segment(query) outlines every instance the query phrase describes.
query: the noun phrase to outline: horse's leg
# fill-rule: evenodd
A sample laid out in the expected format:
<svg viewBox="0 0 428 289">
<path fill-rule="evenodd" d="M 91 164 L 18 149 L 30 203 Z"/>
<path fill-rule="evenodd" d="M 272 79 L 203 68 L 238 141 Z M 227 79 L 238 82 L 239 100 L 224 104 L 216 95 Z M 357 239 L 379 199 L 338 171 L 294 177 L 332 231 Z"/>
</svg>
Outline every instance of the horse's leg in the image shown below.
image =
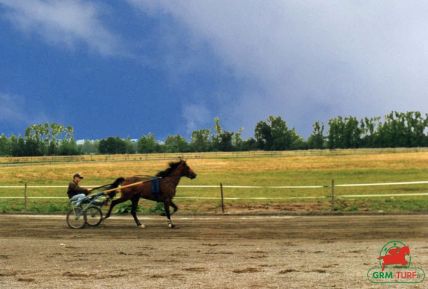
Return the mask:
<svg viewBox="0 0 428 289">
<path fill-rule="evenodd" d="M 178 211 L 178 208 L 175 203 L 171 200 L 170 202 L 170 206 L 173 207 L 174 211 L 170 214 L 172 215 Z"/>
<path fill-rule="evenodd" d="M 113 208 L 118 204 L 128 200 L 129 199 L 125 198 L 122 197 L 112 201 L 109 209 L 105 217 L 105 219 L 109 218 L 111 214 Z"/>
<path fill-rule="evenodd" d="M 138 204 L 140 197 L 141 196 L 137 195 L 133 197 L 132 200 L 131 215 L 132 215 L 137 226 L 141 228 L 145 228 L 145 225 L 141 224 L 137 216 L 137 212 Z"/>
<path fill-rule="evenodd" d="M 171 219 L 171 215 L 170 212 L 169 207 L 171 203 L 171 201 L 167 200 L 165 201 L 164 202 L 164 206 L 165 212 L 168 222 L 168 223 L 169 228 L 173 228 L 176 226 L 172 223 Z"/>
<path fill-rule="evenodd" d="M 171 216 L 175 213 L 177 212 L 178 208 L 171 200 L 169 206 L 170 206 L 174 209 L 173 212 L 170 213 Z M 164 212 L 160 213 L 160 216 L 166 216 L 165 209 Z"/>
</svg>

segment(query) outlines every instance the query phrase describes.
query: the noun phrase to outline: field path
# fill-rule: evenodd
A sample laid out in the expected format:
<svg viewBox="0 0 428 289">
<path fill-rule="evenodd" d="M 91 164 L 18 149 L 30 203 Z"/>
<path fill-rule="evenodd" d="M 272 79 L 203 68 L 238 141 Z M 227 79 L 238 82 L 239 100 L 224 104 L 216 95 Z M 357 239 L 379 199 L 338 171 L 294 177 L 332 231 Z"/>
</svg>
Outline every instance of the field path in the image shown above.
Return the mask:
<svg viewBox="0 0 428 289">
<path fill-rule="evenodd" d="M 130 217 L 117 217 L 107 221 L 98 228 L 93 229 L 73 230 L 67 228 L 63 216 L 0 215 L 0 288 L 228 288 L 379 288 L 367 281 L 366 275 L 369 268 L 378 264 L 377 257 L 382 246 L 390 240 L 402 240 L 410 246 L 413 261 L 428 272 L 428 215 L 354 216 L 325 216 L 297 217 L 239 216 L 175 217 L 177 229 L 169 230 L 163 217 L 142 217 L 142 221 L 147 225 L 147 229 L 136 229 Z M 426 282 L 409 288 L 428 288 Z"/>
</svg>

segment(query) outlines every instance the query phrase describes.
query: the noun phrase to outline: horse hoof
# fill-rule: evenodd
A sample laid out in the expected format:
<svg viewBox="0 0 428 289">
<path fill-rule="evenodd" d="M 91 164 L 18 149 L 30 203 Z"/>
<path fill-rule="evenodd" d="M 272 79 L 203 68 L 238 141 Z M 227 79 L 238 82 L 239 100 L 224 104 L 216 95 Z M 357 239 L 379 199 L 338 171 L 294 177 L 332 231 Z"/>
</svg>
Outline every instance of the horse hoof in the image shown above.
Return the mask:
<svg viewBox="0 0 428 289">
<path fill-rule="evenodd" d="M 174 228 L 175 226 L 175 225 L 171 223 L 169 224 L 168 225 L 169 228 Z"/>
<path fill-rule="evenodd" d="M 139 226 L 138 224 L 138 228 L 140 228 L 144 229 L 145 227 L 145 225 L 144 224 L 140 224 Z"/>
</svg>

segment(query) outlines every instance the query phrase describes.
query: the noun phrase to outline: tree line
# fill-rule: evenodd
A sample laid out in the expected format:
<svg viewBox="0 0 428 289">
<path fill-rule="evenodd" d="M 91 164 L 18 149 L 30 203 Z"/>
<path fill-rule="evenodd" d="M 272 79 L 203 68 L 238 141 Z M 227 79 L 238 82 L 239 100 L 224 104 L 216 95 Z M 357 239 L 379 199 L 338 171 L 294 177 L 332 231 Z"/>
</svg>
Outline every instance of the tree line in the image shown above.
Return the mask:
<svg viewBox="0 0 428 289">
<path fill-rule="evenodd" d="M 27 127 L 23 136 L 17 136 L 13 135 L 7 138 L 4 134 L 0 134 L 0 155 L 5 156 L 34 156 L 57 155 L 75 155 L 81 153 L 73 137 L 74 133 L 74 129 L 70 126 L 65 126 L 55 123 L 44 123 L 42 124 L 35 124 Z"/>
<path fill-rule="evenodd" d="M 0 136 L 0 155 L 7 156 L 75 155 L 80 154 L 121 154 L 175 152 L 243 151 L 256 150 L 334 149 L 339 148 L 376 148 L 399 147 L 428 147 L 428 114 L 423 115 L 419 112 L 392 112 L 383 117 L 361 118 L 351 116 L 347 117 L 336 117 L 329 120 L 327 124 L 318 121 L 313 124 L 313 130 L 310 136 L 306 139 L 299 135 L 294 128 L 290 128 L 280 116 L 270 116 L 265 120 L 258 122 L 254 130 L 254 136 L 246 139 L 242 139 L 242 129 L 235 131 L 229 131 L 223 128 L 218 118 L 214 118 L 214 129 L 202 129 L 193 131 L 189 140 L 179 135 L 170 135 L 163 141 L 158 141 L 154 134 L 149 133 L 136 140 L 111 137 L 99 140 L 86 140 L 81 144 L 77 144 L 73 136 L 74 132 L 72 127 L 53 123 L 35 124 L 28 127 L 25 132 L 24 136 Z"/>
</svg>

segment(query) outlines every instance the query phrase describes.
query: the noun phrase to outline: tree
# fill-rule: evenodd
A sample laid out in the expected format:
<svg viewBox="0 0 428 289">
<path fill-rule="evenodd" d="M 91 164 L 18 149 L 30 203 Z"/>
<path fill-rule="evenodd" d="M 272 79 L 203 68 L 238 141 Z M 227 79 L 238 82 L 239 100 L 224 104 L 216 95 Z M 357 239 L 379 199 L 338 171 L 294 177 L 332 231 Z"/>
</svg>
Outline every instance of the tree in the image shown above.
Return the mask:
<svg viewBox="0 0 428 289">
<path fill-rule="evenodd" d="M 166 138 L 164 146 L 165 146 L 165 151 L 168 152 L 185 152 L 189 151 L 189 146 L 187 142 L 182 136 L 178 135 L 172 135 L 174 136 L 169 136 Z"/>
<path fill-rule="evenodd" d="M 309 138 L 308 139 L 308 147 L 312 149 L 322 149 L 324 146 L 324 124 L 318 121 L 314 123 L 313 127 L 313 131 Z"/>
<path fill-rule="evenodd" d="M 197 130 L 192 132 L 191 143 L 190 143 L 192 151 L 201 152 L 209 151 L 211 150 L 210 131 L 207 129 L 200 129 L 202 130 Z"/>
<path fill-rule="evenodd" d="M 11 143 L 9 139 L 3 134 L 0 137 L 0 155 L 4 156 L 8 156 L 11 155 Z"/>
<path fill-rule="evenodd" d="M 28 156 L 41 156 L 45 153 L 43 151 L 44 149 L 42 144 L 33 139 L 27 139 L 25 141 L 23 154 L 21 155 Z"/>
<path fill-rule="evenodd" d="M 361 145 L 362 147 L 373 148 L 378 146 L 379 144 L 379 128 L 381 125 L 380 117 L 375 117 L 371 118 L 365 117 L 364 119 L 360 120 L 361 140 Z"/>
<path fill-rule="evenodd" d="M 296 150 L 301 149 L 308 149 L 308 146 L 304 139 L 299 135 L 297 133 L 295 129 L 294 128 L 290 130 L 289 131 L 290 145 L 290 149 Z"/>
<path fill-rule="evenodd" d="M 328 145 L 330 149 L 339 148 L 355 148 L 359 147 L 361 143 L 361 139 L 362 131 L 359 125 L 359 121 L 354 117 L 348 117 L 344 118 L 340 116 L 329 120 L 329 124 Z"/>
<path fill-rule="evenodd" d="M 285 121 L 280 117 L 270 117 L 269 119 L 272 135 L 272 145 L 271 150 L 283 150 L 291 147 L 291 140 L 287 125 Z"/>
<path fill-rule="evenodd" d="M 102 154 L 125 154 L 126 152 L 126 142 L 123 140 L 117 137 L 109 137 L 109 138 L 101 140 L 99 144 L 99 152 Z"/>
<path fill-rule="evenodd" d="M 137 143 L 129 138 L 128 138 L 124 140 L 126 145 L 126 153 L 129 154 L 135 154 L 137 151 Z"/>
<path fill-rule="evenodd" d="M 346 117 L 345 120 L 344 142 L 345 147 L 348 148 L 356 148 L 360 147 L 361 141 L 361 130 L 359 126 L 359 122 L 356 117 Z"/>
<path fill-rule="evenodd" d="M 59 147 L 61 142 L 65 141 L 69 142 L 73 140 L 73 136 L 74 130 L 70 125 L 66 127 L 60 124 L 56 123 L 43 123 L 39 124 L 33 124 L 26 128 L 25 133 L 25 140 L 26 146 L 25 155 L 54 155 L 58 154 Z"/>
<path fill-rule="evenodd" d="M 137 144 L 138 152 L 141 153 L 148 153 L 159 152 L 160 150 L 160 146 L 156 140 L 154 135 L 150 133 L 145 136 L 141 137 L 138 141 L 138 146 Z"/>
<path fill-rule="evenodd" d="M 81 152 L 75 141 L 72 139 L 70 140 L 65 140 L 61 141 L 61 142 L 58 149 L 58 153 L 61 155 L 77 155 L 81 153 Z"/>
<path fill-rule="evenodd" d="M 261 121 L 257 123 L 255 130 L 255 137 L 258 147 L 259 148 L 263 150 L 270 150 L 272 146 L 273 142 L 272 131 L 271 127 L 268 123 L 264 121 Z"/>
<path fill-rule="evenodd" d="M 242 144 L 242 150 L 245 151 L 257 150 L 258 146 L 257 145 L 257 141 L 253 138 L 248 138 L 248 139 L 243 141 Z"/>
<path fill-rule="evenodd" d="M 12 135 L 10 141 L 11 139 L 11 155 L 14 156 L 25 156 L 25 143 L 24 138 L 20 137 L 22 136 L 16 137 Z"/>
<path fill-rule="evenodd" d="M 233 133 L 232 138 L 232 145 L 234 148 L 234 149 L 239 151 L 242 150 L 243 144 L 242 133 L 243 129 L 241 127 L 238 131 Z"/>
<path fill-rule="evenodd" d="M 234 134 L 233 132 L 225 131 L 221 128 L 220 121 L 219 117 L 214 119 L 215 123 L 215 134 L 212 138 L 212 142 L 214 150 L 221 151 L 232 151 L 233 149 L 232 139 Z"/>
<path fill-rule="evenodd" d="M 85 140 L 83 144 L 79 145 L 79 150 L 84 154 L 94 154 L 99 152 L 98 148 L 99 142 L 100 141 Z"/>
<path fill-rule="evenodd" d="M 233 147 L 232 140 L 233 132 L 231 132 L 225 131 L 218 135 L 213 138 L 213 146 L 215 150 L 220 151 L 233 151 Z"/>
<path fill-rule="evenodd" d="M 330 149 L 340 148 L 344 148 L 343 137 L 343 132 L 344 128 L 342 117 L 337 117 L 329 120 L 329 122 L 328 145 Z"/>
<path fill-rule="evenodd" d="M 261 121 L 256 125 L 255 132 L 255 137 L 260 149 L 269 150 L 277 150 L 294 149 L 299 148 L 305 145 L 303 140 L 297 133 L 294 129 L 289 129 L 285 121 L 281 117 L 277 116 L 269 116 L 266 121 Z"/>
</svg>

